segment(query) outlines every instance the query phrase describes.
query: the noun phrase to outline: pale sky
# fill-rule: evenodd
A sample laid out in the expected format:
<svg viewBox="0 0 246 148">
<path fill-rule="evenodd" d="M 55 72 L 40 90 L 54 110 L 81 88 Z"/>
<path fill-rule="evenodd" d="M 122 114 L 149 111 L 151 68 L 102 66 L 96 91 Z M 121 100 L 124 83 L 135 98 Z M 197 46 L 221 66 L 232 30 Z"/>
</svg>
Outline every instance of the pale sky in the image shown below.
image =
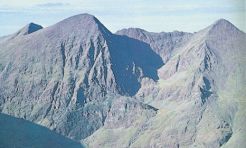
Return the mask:
<svg viewBox="0 0 246 148">
<path fill-rule="evenodd" d="M 89 13 L 97 17 L 110 31 L 114 32 L 123 28 L 136 27 L 144 29 L 148 31 L 157 32 L 165 31 L 166 32 L 170 32 L 176 30 L 190 32 L 195 32 L 200 30 L 211 24 L 221 18 L 227 19 L 246 33 L 246 18 L 245 14 L 246 0 L 0 0 L 0 36 L 7 35 L 15 32 L 30 22 L 36 23 L 46 27 L 70 16 L 82 13 Z"/>
</svg>

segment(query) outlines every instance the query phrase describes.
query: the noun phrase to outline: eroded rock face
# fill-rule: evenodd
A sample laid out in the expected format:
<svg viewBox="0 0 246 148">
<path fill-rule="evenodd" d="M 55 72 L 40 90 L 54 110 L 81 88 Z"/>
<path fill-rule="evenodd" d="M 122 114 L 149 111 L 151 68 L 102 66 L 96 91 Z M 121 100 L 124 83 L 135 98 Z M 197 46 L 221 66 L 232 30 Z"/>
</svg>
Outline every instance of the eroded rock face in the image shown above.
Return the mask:
<svg viewBox="0 0 246 148">
<path fill-rule="evenodd" d="M 207 28 L 196 33 L 176 48 L 173 54 L 167 62 L 158 71 L 159 80 L 157 81 L 147 78 L 142 79 L 141 87 L 135 97 L 137 99 L 158 109 L 156 114 L 143 123 L 139 123 L 137 130 L 134 126 L 127 127 L 123 124 L 119 126 L 106 128 L 105 126 L 86 139 L 86 143 L 92 147 L 102 146 L 107 147 L 121 146 L 126 147 L 221 147 L 225 147 L 234 145 L 238 146 L 238 143 L 244 144 L 244 142 L 238 135 L 245 135 L 240 129 L 244 129 L 240 123 L 246 120 L 242 116 L 245 112 L 242 108 L 243 102 L 240 101 L 245 94 L 234 89 L 241 89 L 245 80 L 241 77 L 244 73 L 242 67 L 244 61 L 242 56 L 245 52 L 244 47 L 245 34 L 236 28 L 230 22 L 223 20 L 219 20 Z M 135 31 L 125 32 L 125 35 L 143 40 L 147 39 L 140 33 L 136 35 Z M 113 125 L 119 125 L 115 124 L 115 120 L 120 120 L 116 115 L 115 118 L 110 120 Z M 122 129 L 129 132 L 124 133 Z M 105 138 L 107 137 L 118 137 L 116 138 Z M 122 136 L 126 134 L 128 138 Z"/>
<path fill-rule="evenodd" d="M 86 138 L 85 143 L 89 147 L 96 147 L 100 146 L 105 147 L 129 147 L 145 129 L 145 127 L 147 127 L 148 120 L 156 116 L 158 109 L 155 108 L 149 105 L 143 103 L 137 100 L 132 98 L 119 96 L 120 97 L 117 97 L 113 98 L 110 109 L 108 112 L 107 116 L 104 123 L 104 126 L 98 130 L 93 134 L 90 136 Z"/>
<path fill-rule="evenodd" d="M 232 123 L 236 123 L 237 113 L 244 112 L 241 106 L 244 102 L 238 101 L 246 94 L 238 92 L 239 87 L 242 87 L 245 80 L 240 76 L 244 73 L 240 66 L 244 60 L 241 54 L 246 53 L 244 49 L 245 43 L 242 41 L 246 39 L 245 34 L 237 29 L 230 23 L 224 20 L 220 20 L 207 28 L 193 35 L 189 41 L 184 44 L 178 51 L 163 67 L 158 70 L 160 80 L 156 83 L 152 83 L 143 82 L 142 86 L 137 95 L 139 99 L 161 110 L 161 108 L 171 110 L 175 113 L 180 112 L 180 114 L 175 115 L 170 119 L 169 123 L 176 123 L 179 125 L 173 127 L 168 125 L 164 128 L 165 132 L 160 133 L 158 140 L 149 138 L 153 146 L 161 146 L 168 147 L 183 146 L 187 147 L 194 146 L 203 147 L 204 142 L 206 146 L 213 147 L 228 146 L 226 144 L 233 135 L 235 126 Z M 180 111 L 180 107 L 187 103 L 190 104 Z M 161 142 L 165 139 L 169 137 L 171 138 L 165 142 Z M 238 143 L 244 143 L 238 137 Z M 236 130 L 238 134 L 243 135 L 243 133 Z M 153 90 L 158 95 L 152 95 Z M 238 94 L 238 96 L 230 96 L 233 94 Z M 225 91 L 229 92 L 225 95 Z M 245 117 L 241 119 L 245 121 Z M 153 123 L 157 122 L 153 119 Z"/>
<path fill-rule="evenodd" d="M 140 87 L 140 82 L 143 77 L 147 77 L 157 80 L 157 70 L 162 64 L 161 58 L 153 52 L 149 46 L 143 42 L 125 37 L 116 36 L 111 33 L 93 16 L 87 14 L 83 14 L 68 18 L 50 27 L 45 28 L 24 36 L 7 40 L 1 43 L 1 57 L 2 71 L 0 75 L 1 105 L 1 111 L 5 113 L 26 119 L 48 127 L 62 134 L 75 139 L 81 139 L 86 137 L 103 125 L 109 106 L 101 105 L 109 93 L 131 96 L 135 94 Z M 149 62 L 143 59 L 154 59 Z M 141 51 L 141 56 L 135 56 Z"/>
<path fill-rule="evenodd" d="M 243 136 L 245 129 L 242 125 L 246 121 L 244 108 L 245 100 L 244 86 L 245 82 L 245 66 L 244 61 L 246 35 L 226 20 L 220 20 L 205 29 L 193 34 L 181 32 L 164 33 L 152 33 L 139 29 L 124 29 L 113 34 L 93 16 L 87 14 L 83 14 L 68 18 L 52 26 L 45 28 L 24 29 L 26 34 L 15 36 L 11 35 L 0 39 L 0 108 L 1 112 L 28 120 L 45 126 L 59 133 L 75 140 L 83 140 L 90 147 L 207 147 L 234 146 L 238 143 L 244 144 Z"/>
<path fill-rule="evenodd" d="M 111 105 L 112 105 L 108 113 L 105 123 L 105 128 L 117 128 L 122 127 L 127 128 L 131 126 L 138 126 L 138 123 L 135 122 L 140 119 L 141 119 L 141 117 L 145 116 L 147 119 L 152 117 L 155 116 L 157 109 L 151 106 L 144 104 L 143 103 L 131 98 L 120 97 L 113 101 Z"/>
</svg>

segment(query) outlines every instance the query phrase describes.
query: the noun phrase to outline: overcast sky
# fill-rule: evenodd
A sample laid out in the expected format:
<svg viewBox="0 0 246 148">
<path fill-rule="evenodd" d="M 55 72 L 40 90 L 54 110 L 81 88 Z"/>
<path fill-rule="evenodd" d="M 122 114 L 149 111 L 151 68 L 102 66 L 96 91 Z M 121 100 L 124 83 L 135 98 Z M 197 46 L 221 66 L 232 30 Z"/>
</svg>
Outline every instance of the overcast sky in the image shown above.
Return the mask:
<svg viewBox="0 0 246 148">
<path fill-rule="evenodd" d="M 227 19 L 246 33 L 246 27 L 245 9 L 246 5 L 245 0 L 0 0 L 0 36 L 9 34 L 15 32 L 25 25 L 31 22 L 37 23 L 45 27 L 46 27 L 73 15 L 83 13 L 89 13 L 96 16 L 107 28 L 113 32 L 123 28 L 136 27 L 144 29 L 148 31 L 157 32 L 165 31 L 166 32 L 177 30 L 189 32 L 195 32 L 211 24 L 215 21 L 221 18 Z"/>
</svg>

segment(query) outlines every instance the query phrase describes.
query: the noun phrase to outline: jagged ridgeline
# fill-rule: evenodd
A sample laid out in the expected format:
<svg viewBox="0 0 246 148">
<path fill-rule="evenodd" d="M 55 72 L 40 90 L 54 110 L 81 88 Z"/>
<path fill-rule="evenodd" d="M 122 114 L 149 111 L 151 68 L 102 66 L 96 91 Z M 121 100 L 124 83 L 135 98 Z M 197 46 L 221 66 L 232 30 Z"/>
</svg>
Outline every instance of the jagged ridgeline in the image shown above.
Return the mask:
<svg viewBox="0 0 246 148">
<path fill-rule="evenodd" d="M 19 31 L 11 35 L 0 38 L 0 112 L 26 120 L 47 127 L 57 133 L 84 144 L 89 147 L 235 147 L 241 147 L 245 144 L 244 140 L 245 134 L 245 96 L 244 90 L 245 86 L 245 56 L 246 35 L 229 22 L 223 19 L 217 21 L 213 24 L 202 30 L 195 33 L 177 32 L 169 32 L 154 33 L 136 28 L 123 29 L 113 34 L 97 18 L 88 14 L 80 14 L 66 19 L 46 28 L 33 23 L 27 25 Z"/>
</svg>

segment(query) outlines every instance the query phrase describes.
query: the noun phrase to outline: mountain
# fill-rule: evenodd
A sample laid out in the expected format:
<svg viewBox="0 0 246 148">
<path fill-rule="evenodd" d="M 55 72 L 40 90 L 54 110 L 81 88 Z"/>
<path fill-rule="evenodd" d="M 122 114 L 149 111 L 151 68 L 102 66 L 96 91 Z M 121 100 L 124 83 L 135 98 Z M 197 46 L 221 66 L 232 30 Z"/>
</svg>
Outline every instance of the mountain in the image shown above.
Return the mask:
<svg viewBox="0 0 246 148">
<path fill-rule="evenodd" d="M 124 35 L 144 42 L 150 45 L 153 50 L 159 55 L 160 55 L 165 63 L 168 61 L 172 54 L 175 50 L 177 48 L 180 46 L 192 36 L 192 34 L 190 33 L 176 31 L 172 32 L 162 32 L 160 33 L 148 32 L 142 29 L 136 28 L 129 28 L 127 29 L 123 29 L 116 32 L 116 34 L 120 35 Z"/>
<path fill-rule="evenodd" d="M 0 114 L 0 147 L 6 148 L 10 148 L 14 147 L 23 148 L 31 147 L 40 148 L 48 147 L 61 148 L 65 148 L 69 147 L 74 148 L 80 148 L 84 147 L 81 144 L 66 138 L 55 133 L 46 128 L 21 119 L 12 117 L 4 114 Z"/>
<path fill-rule="evenodd" d="M 15 36 L 27 35 L 39 30 L 43 28 L 42 26 L 34 23 L 30 23 L 28 24 L 15 34 Z"/>
<path fill-rule="evenodd" d="M 245 144 L 243 137 L 245 137 L 245 128 L 242 123 L 246 121 L 246 118 L 242 116 L 245 112 L 244 108 L 246 95 L 243 90 L 245 86 L 245 63 L 243 55 L 245 55 L 245 45 L 246 35 L 229 22 L 223 19 L 220 19 L 210 26 L 194 34 L 184 43 L 176 49 L 166 64 L 158 70 L 158 74 L 159 78 L 158 83 L 148 79 L 142 81 L 141 87 L 136 96 L 140 100 L 158 109 L 157 115 L 149 120 L 144 129 L 136 138 L 131 147 L 157 147 L 161 146 L 166 147 L 218 147 L 222 146 L 227 147 L 240 147 Z M 157 123 L 163 123 L 158 125 Z"/>
<path fill-rule="evenodd" d="M 15 37 L 16 33 L 0 39 L 0 111 L 4 113 L 42 125 L 64 136 L 83 143 L 88 147 L 242 147 L 245 143 L 245 131 L 244 122 L 246 122 L 244 105 L 246 101 L 244 92 L 245 84 L 245 45 L 246 35 L 227 20 L 221 19 L 206 28 L 195 33 L 176 32 L 164 33 L 152 33 L 141 29 L 133 28 L 120 30 L 115 34 L 111 33 L 100 21 L 90 14 L 80 14 L 66 19 L 50 27 L 39 29 L 27 34 Z"/>
<path fill-rule="evenodd" d="M 0 37 L 0 43 L 6 41 L 6 40 L 10 40 L 14 38 L 22 37 L 23 36 L 28 35 L 41 29 L 42 29 L 44 28 L 40 25 L 34 23 L 30 23 L 28 24 L 21 29 L 17 32 L 11 35 L 3 36 L 5 37 Z"/>
<path fill-rule="evenodd" d="M 162 59 L 152 51 L 148 44 L 142 42 L 131 38 L 114 35 L 98 21 L 95 17 L 88 14 L 81 14 L 66 19 L 54 25 L 17 38 L 11 38 L 0 43 L 0 62 L 2 71 L 0 74 L 0 95 L 1 99 L 0 108 L 1 112 L 31 121 L 47 127 L 61 134 L 77 140 L 84 138 L 91 134 L 103 125 L 108 112 L 110 109 L 110 104 L 106 104 L 105 100 L 109 99 L 117 95 L 132 96 L 137 92 L 140 87 L 140 82 L 143 77 L 149 77 L 150 79 L 157 80 L 157 69 L 163 65 Z M 153 59 L 148 61 L 144 59 Z"/>
</svg>

